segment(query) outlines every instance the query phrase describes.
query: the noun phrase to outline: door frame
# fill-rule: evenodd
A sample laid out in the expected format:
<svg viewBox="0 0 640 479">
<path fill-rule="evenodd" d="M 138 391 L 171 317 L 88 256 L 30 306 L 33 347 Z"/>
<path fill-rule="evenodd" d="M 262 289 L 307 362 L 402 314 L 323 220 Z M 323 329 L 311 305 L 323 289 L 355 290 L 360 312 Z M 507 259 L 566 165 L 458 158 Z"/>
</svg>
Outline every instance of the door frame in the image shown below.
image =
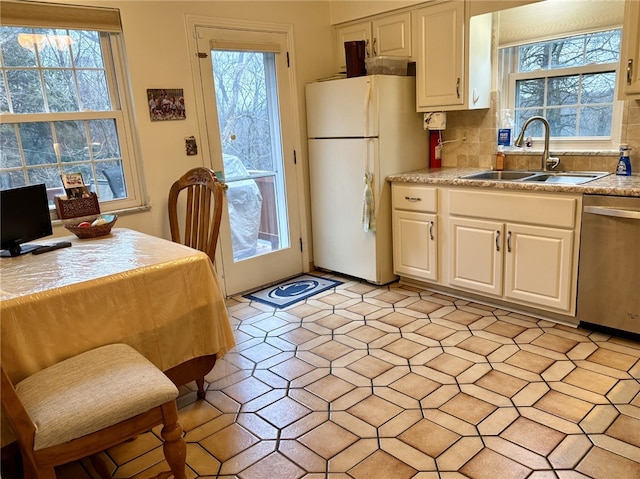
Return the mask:
<svg viewBox="0 0 640 479">
<path fill-rule="evenodd" d="M 238 29 L 243 29 L 263 32 L 285 34 L 290 64 L 295 65 L 294 58 L 293 27 L 289 25 L 225 19 L 196 15 L 185 14 L 185 20 L 187 31 L 189 55 L 194 92 L 194 108 L 188 111 L 195 111 L 201 153 L 203 166 L 210 168 L 213 166 L 211 151 L 212 146 L 216 148 L 218 154 L 223 154 L 219 145 L 211 145 L 208 137 L 204 104 L 203 86 L 201 80 L 196 33 L 197 27 Z M 302 244 L 302 272 L 309 272 L 311 263 L 310 231 L 308 226 L 310 222 L 309 213 L 309 201 L 305 186 L 309 181 L 304 177 L 308 169 L 302 161 L 303 155 L 300 126 L 300 105 L 295 67 L 291 66 L 288 70 L 290 89 L 290 101 L 292 105 L 292 122 L 297 126 L 294 130 L 292 141 L 296 153 L 298 169 L 296 167 L 297 195 L 300 203 L 298 209 L 298 219 L 300 226 L 300 236 Z M 219 277 L 218 265 L 222 264 L 222 255 L 218 247 L 215 258 L 214 267 Z M 225 282 L 221 280 L 221 287 L 226 298 L 227 294 Z M 293 248 L 296 238 L 291 238 Z"/>
</svg>

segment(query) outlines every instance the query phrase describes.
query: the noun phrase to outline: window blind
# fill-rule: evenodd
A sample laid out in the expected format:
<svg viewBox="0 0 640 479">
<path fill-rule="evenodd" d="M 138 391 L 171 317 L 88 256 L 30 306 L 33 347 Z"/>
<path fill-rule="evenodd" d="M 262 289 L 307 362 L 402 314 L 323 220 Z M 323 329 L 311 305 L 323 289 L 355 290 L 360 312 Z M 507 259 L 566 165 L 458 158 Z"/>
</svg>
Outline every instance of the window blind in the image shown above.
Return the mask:
<svg viewBox="0 0 640 479">
<path fill-rule="evenodd" d="M 242 42 L 230 41 L 210 40 L 210 47 L 212 50 L 233 51 L 248 51 L 268 53 L 281 53 L 281 45 L 274 43 Z"/>
<path fill-rule="evenodd" d="M 84 6 L 8 0 L 3 0 L 0 13 L 2 26 L 24 26 L 36 28 L 63 28 L 81 30 L 91 30 L 109 32 L 121 32 L 122 30 L 119 10 L 112 8 L 94 7 Z"/>
<path fill-rule="evenodd" d="M 624 0 L 545 0 L 545 1 L 499 12 L 498 47 L 502 48 L 543 41 L 570 35 L 608 29 L 620 28 L 623 22 L 624 6 Z"/>
</svg>

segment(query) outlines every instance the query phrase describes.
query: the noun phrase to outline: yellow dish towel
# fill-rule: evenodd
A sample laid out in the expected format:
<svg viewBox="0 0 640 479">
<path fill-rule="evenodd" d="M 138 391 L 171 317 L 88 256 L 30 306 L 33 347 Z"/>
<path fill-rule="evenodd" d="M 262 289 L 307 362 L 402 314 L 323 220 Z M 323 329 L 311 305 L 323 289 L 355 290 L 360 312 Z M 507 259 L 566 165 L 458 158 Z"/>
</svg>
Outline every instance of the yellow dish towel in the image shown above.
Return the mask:
<svg viewBox="0 0 640 479">
<path fill-rule="evenodd" d="M 365 232 L 375 232 L 376 228 L 375 213 L 375 206 L 373 190 L 373 173 L 366 172 L 364 178 L 364 188 L 362 214 L 361 221 Z"/>
</svg>

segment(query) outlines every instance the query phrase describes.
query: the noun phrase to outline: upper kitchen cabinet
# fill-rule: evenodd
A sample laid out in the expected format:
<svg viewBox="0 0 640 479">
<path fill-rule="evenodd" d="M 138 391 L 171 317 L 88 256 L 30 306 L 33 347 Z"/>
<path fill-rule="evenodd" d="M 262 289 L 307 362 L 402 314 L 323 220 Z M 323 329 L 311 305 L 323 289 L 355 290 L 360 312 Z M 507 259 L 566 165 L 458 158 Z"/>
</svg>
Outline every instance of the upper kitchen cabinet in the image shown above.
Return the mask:
<svg viewBox="0 0 640 479">
<path fill-rule="evenodd" d="M 490 102 L 491 72 L 491 49 L 492 19 L 491 14 L 469 16 L 466 12 L 469 3 L 458 0 L 451 0 L 431 4 L 416 10 L 418 35 L 416 74 L 417 96 L 417 111 L 441 111 L 489 108 Z"/>
<path fill-rule="evenodd" d="M 412 57 L 411 26 L 411 12 L 403 12 L 392 15 L 382 17 L 372 20 L 372 27 L 373 38 L 372 49 L 372 56 L 399 56 Z"/>
<path fill-rule="evenodd" d="M 337 26 L 335 30 L 336 34 L 336 50 L 338 61 L 338 71 L 342 72 L 346 71 L 346 65 L 344 43 L 348 41 L 355 41 L 364 40 L 366 44 L 366 54 L 368 58 L 382 55 L 389 56 L 396 56 L 411 57 L 412 53 L 411 44 L 411 13 L 407 11 L 395 14 L 386 15 L 369 20 Z"/>
<path fill-rule="evenodd" d="M 354 41 L 366 41 L 367 58 L 370 56 L 369 50 L 371 43 L 371 22 L 365 21 L 336 27 L 335 31 L 336 37 L 336 51 L 338 62 L 338 72 L 346 72 L 346 60 L 344 44 L 345 42 Z"/>
<path fill-rule="evenodd" d="M 627 0 L 625 4 L 625 10 L 622 37 L 622 42 L 620 62 L 620 69 L 618 91 L 619 99 L 640 99 L 640 3 L 636 0 Z"/>
</svg>

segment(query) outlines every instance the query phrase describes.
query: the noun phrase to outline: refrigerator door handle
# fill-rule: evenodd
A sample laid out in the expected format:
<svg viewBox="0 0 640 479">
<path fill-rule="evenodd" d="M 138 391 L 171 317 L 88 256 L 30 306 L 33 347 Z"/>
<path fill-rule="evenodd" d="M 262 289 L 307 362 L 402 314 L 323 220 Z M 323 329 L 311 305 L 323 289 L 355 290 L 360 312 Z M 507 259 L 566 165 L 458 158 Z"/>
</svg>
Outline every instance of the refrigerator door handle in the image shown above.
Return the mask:
<svg viewBox="0 0 640 479">
<path fill-rule="evenodd" d="M 369 113 L 371 97 L 371 81 L 369 78 L 366 83 L 367 83 L 367 87 L 365 92 L 364 101 L 364 106 L 363 110 L 364 114 L 364 137 L 369 137 Z"/>
</svg>

